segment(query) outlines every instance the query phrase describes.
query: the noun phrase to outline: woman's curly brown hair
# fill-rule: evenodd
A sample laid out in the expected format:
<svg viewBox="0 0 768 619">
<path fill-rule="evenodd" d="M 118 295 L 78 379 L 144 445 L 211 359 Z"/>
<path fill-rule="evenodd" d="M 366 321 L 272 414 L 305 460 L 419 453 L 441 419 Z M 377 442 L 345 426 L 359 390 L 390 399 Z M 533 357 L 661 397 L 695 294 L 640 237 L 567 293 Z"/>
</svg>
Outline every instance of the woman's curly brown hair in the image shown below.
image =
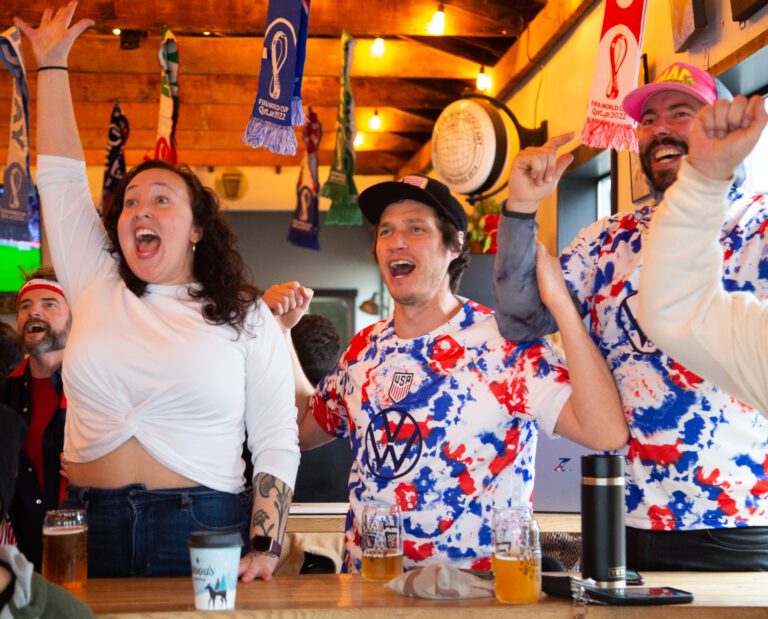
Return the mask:
<svg viewBox="0 0 768 619">
<path fill-rule="evenodd" d="M 125 191 L 135 177 L 143 171 L 151 169 L 162 169 L 176 173 L 185 183 L 188 190 L 194 223 L 202 232 L 202 238 L 196 243 L 193 261 L 193 275 L 195 282 L 202 284 L 200 289 L 190 288 L 190 296 L 202 300 L 202 313 L 206 321 L 214 325 L 229 324 L 239 332 L 244 331 L 246 318 L 250 309 L 262 293 L 247 281 L 247 269 L 237 249 L 237 240 L 220 211 L 220 203 L 216 193 L 204 186 L 190 168 L 184 165 L 174 166 L 162 161 L 153 160 L 143 162 L 128 172 L 116 191 L 110 208 L 104 213 L 103 221 L 110 243 L 110 251 L 118 260 L 119 273 L 129 289 L 140 298 L 146 291 L 147 283 L 140 279 L 131 271 L 121 250 L 117 231 L 119 218 L 122 212 Z"/>
</svg>

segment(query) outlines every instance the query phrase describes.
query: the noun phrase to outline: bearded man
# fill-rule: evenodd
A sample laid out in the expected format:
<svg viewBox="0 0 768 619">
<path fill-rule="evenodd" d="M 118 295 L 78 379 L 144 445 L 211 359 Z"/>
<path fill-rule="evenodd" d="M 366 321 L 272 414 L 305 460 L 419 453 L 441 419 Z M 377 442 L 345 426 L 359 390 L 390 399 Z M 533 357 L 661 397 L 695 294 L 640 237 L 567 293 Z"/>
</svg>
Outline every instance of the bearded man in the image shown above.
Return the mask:
<svg viewBox="0 0 768 619">
<path fill-rule="evenodd" d="M 766 459 L 768 448 L 768 419 L 681 363 L 676 354 L 649 338 L 638 315 L 638 294 L 647 247 L 648 231 L 660 207 L 654 204 L 599 220 L 580 232 L 560 256 L 561 269 L 581 315 L 589 317 L 591 334 L 610 367 L 617 384 L 630 431 L 625 482 L 627 566 L 639 570 L 768 571 L 768 495 Z M 509 197 L 500 226 L 495 285 L 498 327 L 503 336 L 514 340 L 542 336 L 557 329 L 544 304 L 539 301 L 535 280 L 535 215 L 539 202 L 554 191 L 561 173 L 573 155 L 556 153 L 564 139 L 554 138 L 543 147 L 524 149 L 513 162 L 509 185 Z M 689 155 L 695 121 L 702 108 L 713 105 L 725 112 L 730 94 L 705 70 L 677 61 L 659 74 L 655 81 L 631 91 L 622 102 L 624 110 L 636 122 L 641 160 L 651 190 L 658 202 L 675 186 L 687 194 L 696 182 Z M 748 194 L 740 187 L 745 175 L 738 167 L 723 188 L 727 212 L 720 219 L 718 255 L 722 256 L 721 286 L 725 291 L 750 291 L 762 300 L 768 299 L 768 248 L 764 234 L 768 213 L 765 196 Z M 681 292 L 685 297 L 692 288 L 689 280 Z"/>
<path fill-rule="evenodd" d="M 63 392 L 61 374 L 64 347 L 70 330 L 71 320 L 70 309 L 52 270 L 42 269 L 32 275 L 19 291 L 17 298 L 17 333 L 26 356 L 20 365 L 14 369 L 0 388 L 0 401 L 10 406 L 24 419 L 28 428 L 20 458 L 16 487 L 9 511 L 11 525 L 19 550 L 40 570 L 42 559 L 42 525 L 45 512 L 58 507 L 66 481 L 60 474 L 60 456 L 63 446 L 66 400 Z"/>
</svg>

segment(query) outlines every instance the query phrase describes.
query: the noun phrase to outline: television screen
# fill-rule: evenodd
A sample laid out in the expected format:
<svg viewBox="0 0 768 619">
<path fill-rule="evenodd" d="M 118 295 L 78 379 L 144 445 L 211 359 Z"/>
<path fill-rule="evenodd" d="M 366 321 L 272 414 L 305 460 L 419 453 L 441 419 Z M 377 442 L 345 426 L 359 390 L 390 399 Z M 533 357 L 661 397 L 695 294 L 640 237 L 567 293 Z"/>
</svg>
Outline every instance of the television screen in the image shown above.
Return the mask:
<svg viewBox="0 0 768 619">
<path fill-rule="evenodd" d="M 29 216 L 25 224 L 9 223 L 0 218 L 0 293 L 16 293 L 23 283 L 24 279 L 22 271 L 29 273 L 39 268 L 41 260 L 41 239 L 39 202 L 35 191 L 29 200 Z M 0 184 L 0 197 L 4 187 Z"/>
</svg>

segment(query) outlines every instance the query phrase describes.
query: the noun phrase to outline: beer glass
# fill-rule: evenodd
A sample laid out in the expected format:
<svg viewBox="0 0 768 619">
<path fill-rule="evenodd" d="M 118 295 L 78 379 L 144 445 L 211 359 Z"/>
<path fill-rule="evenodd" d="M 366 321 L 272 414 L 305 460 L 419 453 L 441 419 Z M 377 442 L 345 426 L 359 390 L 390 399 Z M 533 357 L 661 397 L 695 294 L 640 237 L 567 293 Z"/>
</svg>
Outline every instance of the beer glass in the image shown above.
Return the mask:
<svg viewBox="0 0 768 619">
<path fill-rule="evenodd" d="M 388 581 L 402 574 L 403 568 L 402 514 L 398 506 L 375 504 L 364 505 L 362 517 L 362 576 L 368 580 L 375 581 Z"/>
<path fill-rule="evenodd" d="M 84 510 L 73 509 L 71 510 L 54 510 L 46 512 L 43 524 L 43 552 L 42 575 L 46 580 L 70 589 L 80 589 L 87 581 L 87 530 L 86 515 Z"/>
<path fill-rule="evenodd" d="M 495 584 L 496 596 L 499 601 L 510 604 L 532 604 L 538 602 L 541 594 L 541 554 L 538 525 L 530 508 L 502 508 L 494 510 L 492 536 L 492 566 L 495 573 Z"/>
</svg>

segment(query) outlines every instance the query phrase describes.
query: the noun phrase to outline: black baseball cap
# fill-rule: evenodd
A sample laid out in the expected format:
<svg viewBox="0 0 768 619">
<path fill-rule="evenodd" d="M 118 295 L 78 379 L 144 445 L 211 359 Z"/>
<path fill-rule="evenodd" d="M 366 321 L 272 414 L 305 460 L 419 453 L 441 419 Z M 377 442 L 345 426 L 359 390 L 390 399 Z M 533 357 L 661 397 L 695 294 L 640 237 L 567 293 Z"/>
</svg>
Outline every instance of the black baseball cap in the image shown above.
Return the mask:
<svg viewBox="0 0 768 619">
<path fill-rule="evenodd" d="M 463 206 L 451 193 L 448 187 L 438 180 L 422 175 L 410 175 L 395 181 L 388 181 L 376 184 L 363 191 L 358 198 L 359 207 L 369 222 L 375 225 L 379 223 L 383 211 L 392 203 L 409 199 L 422 203 L 432 208 L 437 212 L 438 216 L 447 220 L 455 226 L 459 231 L 466 232 L 467 228 L 467 218 Z"/>
</svg>

